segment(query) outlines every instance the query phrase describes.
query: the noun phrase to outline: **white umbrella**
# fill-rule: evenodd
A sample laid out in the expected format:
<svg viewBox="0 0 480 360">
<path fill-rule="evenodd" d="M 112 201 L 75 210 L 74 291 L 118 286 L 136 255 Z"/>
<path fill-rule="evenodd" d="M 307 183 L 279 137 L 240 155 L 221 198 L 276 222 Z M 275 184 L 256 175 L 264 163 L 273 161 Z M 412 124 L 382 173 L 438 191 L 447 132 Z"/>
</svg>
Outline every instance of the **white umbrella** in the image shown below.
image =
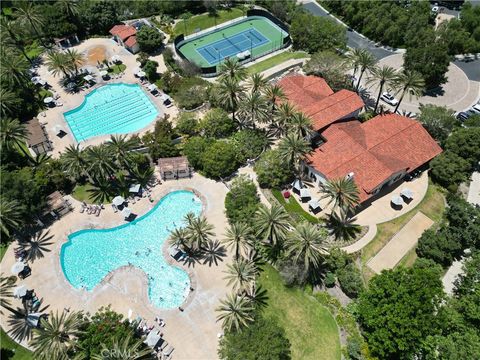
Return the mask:
<svg viewBox="0 0 480 360">
<path fill-rule="evenodd" d="M 57 135 L 61 134 L 63 131 L 62 127 L 60 126 L 62 125 L 55 125 L 53 128 L 54 133 Z"/>
<path fill-rule="evenodd" d="M 318 200 L 313 199 L 308 202 L 309 207 L 313 209 L 314 210 L 318 208 L 320 208 L 320 204 L 319 204 Z"/>
<path fill-rule="evenodd" d="M 108 75 L 108 71 L 106 70 L 102 70 L 101 72 L 100 70 L 100 75 L 103 77 L 107 75 Z"/>
<path fill-rule="evenodd" d="M 117 55 L 113 55 L 115 56 L 112 56 L 111 60 L 114 62 L 119 62 L 120 60 L 119 56 Z"/>
<path fill-rule="evenodd" d="M 413 197 L 413 191 L 408 188 L 404 188 L 401 192 L 400 195 L 408 199 L 412 199 Z"/>
<path fill-rule="evenodd" d="M 133 73 L 135 74 L 137 74 L 141 71 L 140 67 L 136 67 L 133 69 Z"/>
<path fill-rule="evenodd" d="M 17 275 L 22 271 L 23 271 L 26 266 L 23 262 L 17 262 L 12 266 L 11 270 L 12 274 Z"/>
<path fill-rule="evenodd" d="M 47 97 L 42 101 L 47 104 L 53 102 L 54 100 L 54 98 L 52 97 Z"/>
<path fill-rule="evenodd" d="M 27 292 L 27 287 L 23 285 L 16 287 L 13 292 L 14 297 L 21 298 L 25 296 Z"/>
<path fill-rule="evenodd" d="M 302 180 L 296 179 L 292 184 L 293 189 L 299 191 L 304 187 L 302 182 L 300 181 Z"/>
<path fill-rule="evenodd" d="M 302 188 L 301 190 L 300 188 L 300 197 L 302 198 L 306 198 L 311 197 L 310 190 L 306 188 Z"/>
<path fill-rule="evenodd" d="M 90 75 L 86 75 L 84 78 L 84 80 L 88 81 L 92 81 L 93 79 L 94 78 Z"/>
<path fill-rule="evenodd" d="M 115 206 L 119 206 L 123 204 L 125 201 L 125 199 L 121 196 L 116 196 L 112 201 L 112 202 Z"/>
<path fill-rule="evenodd" d="M 126 208 L 123 208 L 122 212 L 121 212 L 124 217 L 124 218 L 128 218 L 131 214 L 131 210 L 129 208 L 125 207 Z"/>
<path fill-rule="evenodd" d="M 131 308 L 128 310 L 128 320 L 131 321 L 131 319 L 133 312 Z"/>
<path fill-rule="evenodd" d="M 151 84 L 148 86 L 148 90 L 152 92 L 158 89 L 157 85 L 153 84 Z"/>
<path fill-rule="evenodd" d="M 399 206 L 403 204 L 403 200 L 401 196 L 395 195 L 393 197 L 392 195 L 391 201 L 393 204 Z"/>
<path fill-rule="evenodd" d="M 135 184 L 131 186 L 130 185 L 129 192 L 134 193 L 138 193 L 140 190 L 140 184 Z"/>
<path fill-rule="evenodd" d="M 153 348 L 158 342 L 161 338 L 158 332 L 159 331 L 151 331 L 147 336 L 147 337 L 144 341 L 145 344 Z"/>
<path fill-rule="evenodd" d="M 140 77 L 145 77 L 146 75 L 147 74 L 143 71 L 140 71 L 136 74 Z"/>
<path fill-rule="evenodd" d="M 42 79 L 38 79 L 37 82 L 37 84 L 39 84 L 43 86 L 46 85 L 46 81 Z"/>
</svg>

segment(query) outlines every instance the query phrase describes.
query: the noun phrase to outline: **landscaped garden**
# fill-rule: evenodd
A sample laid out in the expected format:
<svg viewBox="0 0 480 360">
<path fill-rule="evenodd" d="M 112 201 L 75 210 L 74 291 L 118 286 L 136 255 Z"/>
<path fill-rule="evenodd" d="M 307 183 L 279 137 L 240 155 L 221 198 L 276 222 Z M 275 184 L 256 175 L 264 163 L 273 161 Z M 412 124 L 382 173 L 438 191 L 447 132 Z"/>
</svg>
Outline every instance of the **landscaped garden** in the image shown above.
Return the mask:
<svg viewBox="0 0 480 360">
<path fill-rule="evenodd" d="M 233 7 L 234 8 L 216 10 L 214 14 L 210 13 L 202 14 L 189 17 L 185 17 L 176 24 L 174 28 L 174 35 L 176 36 L 181 34 L 188 35 L 220 24 L 234 19 L 245 15 L 245 10 L 241 8 Z"/>
<path fill-rule="evenodd" d="M 308 53 L 301 51 L 285 51 L 281 53 L 273 56 L 269 58 L 258 62 L 248 67 L 247 70 L 249 74 L 260 73 L 282 63 L 292 59 L 303 59 L 309 57 Z"/>
</svg>

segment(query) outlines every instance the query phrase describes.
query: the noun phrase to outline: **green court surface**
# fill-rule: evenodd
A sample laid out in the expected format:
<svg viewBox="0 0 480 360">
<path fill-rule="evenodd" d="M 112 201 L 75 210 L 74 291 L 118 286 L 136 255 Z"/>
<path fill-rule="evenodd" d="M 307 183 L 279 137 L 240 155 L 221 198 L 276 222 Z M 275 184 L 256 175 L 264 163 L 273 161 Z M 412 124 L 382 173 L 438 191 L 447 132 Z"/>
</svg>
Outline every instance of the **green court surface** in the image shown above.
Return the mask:
<svg viewBox="0 0 480 360">
<path fill-rule="evenodd" d="M 260 16 L 251 16 L 238 23 L 219 28 L 212 32 L 189 39 L 179 46 L 178 50 L 190 61 L 201 67 L 209 68 L 215 65 L 227 57 L 234 57 L 236 54 L 246 50 L 251 51 L 251 58 L 257 58 L 263 55 L 282 48 L 284 39 L 289 35 L 270 20 Z M 212 54 L 212 50 L 215 55 L 215 61 L 205 55 Z M 258 40 L 257 44 L 251 43 L 251 36 Z M 259 39 L 254 35 L 259 35 Z"/>
</svg>

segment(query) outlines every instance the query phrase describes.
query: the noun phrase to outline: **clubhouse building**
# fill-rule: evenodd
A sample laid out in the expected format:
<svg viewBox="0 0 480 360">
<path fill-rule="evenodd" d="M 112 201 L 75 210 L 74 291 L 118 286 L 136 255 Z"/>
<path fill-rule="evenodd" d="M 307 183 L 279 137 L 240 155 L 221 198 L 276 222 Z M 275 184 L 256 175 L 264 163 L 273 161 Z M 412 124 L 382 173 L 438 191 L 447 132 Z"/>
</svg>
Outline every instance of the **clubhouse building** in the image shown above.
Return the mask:
<svg viewBox="0 0 480 360">
<path fill-rule="evenodd" d="M 312 139 L 316 149 L 306 158 L 305 170 L 316 186 L 330 179 L 349 177 L 353 178 L 359 190 L 360 201 L 363 202 L 376 195 L 383 189 L 388 187 L 403 179 L 405 175 L 421 167 L 443 151 L 418 121 L 396 114 L 379 115 L 362 123 L 356 119 L 364 105 L 360 97 L 354 92 L 347 90 L 333 92 L 324 79 L 315 76 L 293 75 L 281 79 L 278 84 L 282 87 L 288 99 L 296 108 L 312 118 L 315 134 Z"/>
</svg>

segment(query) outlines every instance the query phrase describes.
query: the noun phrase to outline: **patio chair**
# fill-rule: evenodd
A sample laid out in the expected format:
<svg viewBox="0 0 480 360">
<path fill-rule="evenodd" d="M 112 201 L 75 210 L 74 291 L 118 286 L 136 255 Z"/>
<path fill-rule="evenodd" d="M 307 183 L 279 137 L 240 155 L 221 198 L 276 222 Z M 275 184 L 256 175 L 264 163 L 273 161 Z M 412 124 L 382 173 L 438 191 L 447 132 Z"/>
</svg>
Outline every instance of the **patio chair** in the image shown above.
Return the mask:
<svg viewBox="0 0 480 360">
<path fill-rule="evenodd" d="M 160 350 L 161 351 L 167 347 L 168 346 L 168 342 L 166 341 L 164 341 L 159 348 Z"/>
<path fill-rule="evenodd" d="M 80 209 L 80 213 L 84 213 L 84 212 L 86 208 L 86 206 L 82 204 L 81 208 Z"/>
<path fill-rule="evenodd" d="M 112 204 L 113 205 L 111 205 L 114 212 L 115 213 L 119 212 L 118 211 L 117 207 L 116 206 Z"/>
<path fill-rule="evenodd" d="M 171 355 L 174 350 L 174 348 L 170 345 L 168 346 L 162 351 L 163 355 L 168 357 L 169 356 Z"/>
</svg>

